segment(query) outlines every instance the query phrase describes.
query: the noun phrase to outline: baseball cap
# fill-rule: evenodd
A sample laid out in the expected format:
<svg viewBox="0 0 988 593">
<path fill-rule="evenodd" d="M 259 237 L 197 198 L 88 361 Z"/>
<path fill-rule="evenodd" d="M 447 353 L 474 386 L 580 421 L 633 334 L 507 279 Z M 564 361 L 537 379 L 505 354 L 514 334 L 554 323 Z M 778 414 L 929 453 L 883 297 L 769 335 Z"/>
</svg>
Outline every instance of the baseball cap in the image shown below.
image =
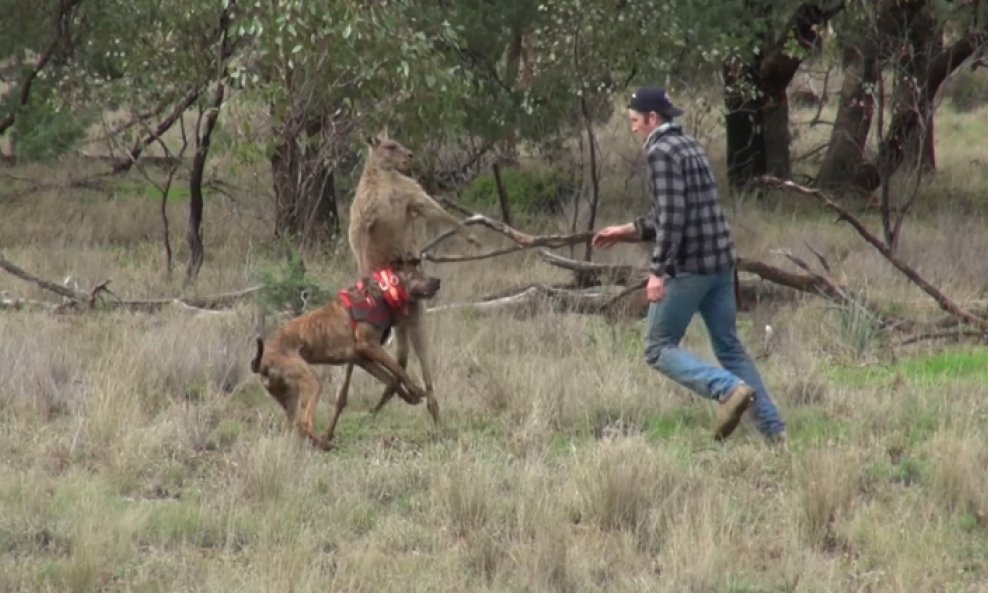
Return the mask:
<svg viewBox="0 0 988 593">
<path fill-rule="evenodd" d="M 628 107 L 642 113 L 656 112 L 668 118 L 680 116 L 685 112 L 683 110 L 673 105 L 664 89 L 653 87 L 641 87 L 632 94 L 629 102 Z"/>
</svg>

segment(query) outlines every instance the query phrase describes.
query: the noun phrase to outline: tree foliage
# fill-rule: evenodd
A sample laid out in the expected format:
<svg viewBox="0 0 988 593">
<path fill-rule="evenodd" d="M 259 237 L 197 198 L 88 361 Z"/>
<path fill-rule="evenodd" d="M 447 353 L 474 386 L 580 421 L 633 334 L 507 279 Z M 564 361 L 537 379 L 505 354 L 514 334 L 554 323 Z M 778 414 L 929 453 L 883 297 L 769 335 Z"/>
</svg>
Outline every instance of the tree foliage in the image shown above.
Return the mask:
<svg viewBox="0 0 988 593">
<path fill-rule="evenodd" d="M 186 0 L 179 4 L 162 0 L 0 0 L 0 122 L 8 121 L 19 158 L 50 158 L 74 147 L 89 125 L 108 110 L 121 110 L 132 115 L 133 125 L 122 126 L 116 145 L 139 148 L 155 130 L 172 124 L 166 114 L 190 109 L 219 109 L 217 125 L 246 159 L 271 161 L 278 229 L 308 234 L 313 219 L 338 224 L 335 202 L 359 164 L 364 137 L 387 128 L 420 154 L 427 166 L 455 142 L 468 137 L 482 146 L 553 145 L 584 132 L 585 118 L 601 121 L 633 85 L 664 84 L 681 97 L 686 89 L 722 85 L 730 142 L 744 141 L 770 163 L 788 167 L 788 112 L 778 109 L 792 72 L 815 51 L 827 19 L 798 20 L 814 10 L 827 12 L 839 51 L 828 54 L 853 70 L 856 58 L 873 56 L 870 78 L 887 69 L 895 72 L 899 114 L 901 148 L 886 146 L 889 161 L 910 150 L 906 104 L 911 100 L 928 120 L 930 103 L 906 85 L 945 60 L 951 71 L 958 63 L 948 52 L 967 40 L 958 57 L 976 55 L 985 45 L 986 2 L 959 3 L 942 0 L 881 0 L 877 2 L 769 2 L 765 0 L 557 0 L 453 1 L 397 0 L 251 0 L 231 5 L 230 0 Z M 221 37 L 220 17 L 227 10 L 231 27 L 229 56 L 217 60 Z M 225 118 L 222 113 L 231 101 L 264 118 Z M 230 91 L 217 108 L 208 90 L 220 82 Z M 849 97 L 874 97 L 875 85 L 865 80 Z M 921 40 L 930 55 L 921 60 L 909 53 Z M 870 127 L 871 121 L 852 113 L 842 120 Z"/>
</svg>

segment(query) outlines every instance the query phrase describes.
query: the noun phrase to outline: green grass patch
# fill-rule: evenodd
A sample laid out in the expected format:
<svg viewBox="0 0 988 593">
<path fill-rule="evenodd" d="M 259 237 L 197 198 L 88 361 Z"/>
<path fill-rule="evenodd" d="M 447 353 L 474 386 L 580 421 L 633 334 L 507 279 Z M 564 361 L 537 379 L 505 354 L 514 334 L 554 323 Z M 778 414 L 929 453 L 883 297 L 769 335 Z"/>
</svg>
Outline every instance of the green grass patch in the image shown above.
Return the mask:
<svg viewBox="0 0 988 593">
<path fill-rule="evenodd" d="M 895 460 L 890 457 L 875 460 L 865 465 L 863 471 L 863 482 L 872 485 L 876 491 L 882 491 L 888 484 L 896 484 L 907 487 L 919 484 L 929 473 L 929 462 L 925 459 L 909 455 L 905 453 Z"/>
<path fill-rule="evenodd" d="M 856 367 L 846 366 L 836 366 L 831 368 L 830 375 L 833 380 L 854 387 L 888 386 L 900 377 L 913 385 L 941 385 L 948 381 L 981 382 L 988 380 L 988 349 L 973 348 L 947 351 L 930 354 L 921 354 L 905 359 L 894 365 L 884 366 L 873 365 Z"/>
<path fill-rule="evenodd" d="M 649 442 L 660 442 L 667 441 L 693 433 L 699 430 L 705 430 L 712 427 L 710 415 L 710 410 L 700 405 L 685 405 L 674 408 L 666 413 L 650 417 L 647 422 L 644 433 Z"/>
<path fill-rule="evenodd" d="M 223 549 L 238 550 L 243 548 L 257 537 L 258 525 L 251 515 L 245 513 L 225 512 L 221 509 L 204 506 L 202 502 L 171 501 L 147 506 L 149 510 L 141 535 L 139 543 L 157 547 L 161 546 L 175 549 L 190 546 L 201 549 Z"/>
<path fill-rule="evenodd" d="M 555 433 L 550 437 L 547 449 L 549 454 L 560 457 L 566 457 L 571 455 L 575 452 L 581 452 L 591 447 L 598 442 L 591 429 L 588 427 L 584 429 Z"/>
<path fill-rule="evenodd" d="M 945 380 L 971 380 L 980 382 L 988 380 L 988 349 L 980 348 L 945 352 L 928 356 L 913 358 L 902 363 L 903 372 L 907 378 L 916 383 L 939 383 Z"/>
<path fill-rule="evenodd" d="M 826 411 L 814 406 L 806 406 L 804 407 L 795 407 L 788 411 L 786 420 L 789 426 L 793 427 L 789 435 L 793 446 L 834 442 L 843 442 L 848 439 L 851 431 L 850 423 L 846 420 L 829 415 Z"/>
</svg>

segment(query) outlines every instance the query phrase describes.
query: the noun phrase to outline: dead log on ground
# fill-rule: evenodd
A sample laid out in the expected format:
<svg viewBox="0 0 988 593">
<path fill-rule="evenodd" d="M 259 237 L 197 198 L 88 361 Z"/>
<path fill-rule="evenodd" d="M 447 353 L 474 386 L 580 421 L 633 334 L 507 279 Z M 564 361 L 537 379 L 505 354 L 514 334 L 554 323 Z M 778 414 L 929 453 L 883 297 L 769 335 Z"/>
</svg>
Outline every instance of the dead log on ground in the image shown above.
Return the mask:
<svg viewBox="0 0 988 593">
<path fill-rule="evenodd" d="M 5 297 L 8 302 L 1 306 L 6 309 L 35 308 L 48 308 L 53 311 L 59 311 L 67 308 L 76 309 L 95 309 L 98 301 L 102 309 L 123 309 L 138 312 L 157 312 L 165 307 L 175 305 L 183 308 L 204 311 L 212 311 L 231 307 L 260 291 L 262 286 L 253 286 L 236 291 L 201 297 L 179 297 L 143 300 L 121 299 L 108 288 L 109 280 L 99 283 L 86 293 L 41 278 L 24 270 L 0 255 L 0 268 L 25 281 L 34 284 L 44 290 L 63 297 L 63 303 L 48 303 L 42 306 L 43 301 Z"/>
</svg>

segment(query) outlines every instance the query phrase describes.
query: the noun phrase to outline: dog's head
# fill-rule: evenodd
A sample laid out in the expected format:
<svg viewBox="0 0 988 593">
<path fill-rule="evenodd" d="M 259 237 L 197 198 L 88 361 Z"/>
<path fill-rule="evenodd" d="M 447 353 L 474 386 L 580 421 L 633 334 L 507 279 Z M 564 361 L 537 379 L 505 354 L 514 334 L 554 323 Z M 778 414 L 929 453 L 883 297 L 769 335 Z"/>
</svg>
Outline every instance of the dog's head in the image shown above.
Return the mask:
<svg viewBox="0 0 988 593">
<path fill-rule="evenodd" d="M 406 267 L 400 269 L 396 272 L 406 286 L 412 301 L 426 300 L 433 298 L 440 288 L 440 279 L 426 275 L 420 267 Z"/>
<path fill-rule="evenodd" d="M 425 274 L 419 266 L 409 262 L 380 269 L 374 272 L 371 277 L 364 283 L 380 298 L 384 299 L 393 310 L 403 311 L 408 304 L 433 297 L 438 291 L 440 287 L 440 280 Z"/>
<path fill-rule="evenodd" d="M 408 171 L 413 152 L 395 140 L 391 139 L 385 132 L 370 138 L 368 142 L 370 149 L 369 158 L 374 166 L 380 169 L 387 170 Z"/>
</svg>

